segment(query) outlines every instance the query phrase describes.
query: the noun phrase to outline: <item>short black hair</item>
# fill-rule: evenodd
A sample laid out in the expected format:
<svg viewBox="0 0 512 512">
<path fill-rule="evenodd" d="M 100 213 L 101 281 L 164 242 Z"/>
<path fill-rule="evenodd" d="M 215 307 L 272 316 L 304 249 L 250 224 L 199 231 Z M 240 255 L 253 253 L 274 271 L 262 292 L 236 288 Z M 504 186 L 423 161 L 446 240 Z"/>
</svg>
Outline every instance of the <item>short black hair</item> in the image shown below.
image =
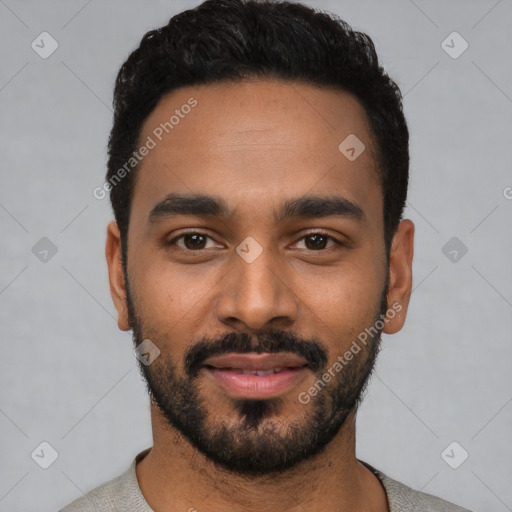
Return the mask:
<svg viewBox="0 0 512 512">
<path fill-rule="evenodd" d="M 380 65 L 373 42 L 368 35 L 354 30 L 336 15 L 318 11 L 301 3 L 272 0 L 206 0 L 196 8 L 184 11 L 171 18 L 168 24 L 145 34 L 138 48 L 131 53 L 120 69 L 116 80 L 113 99 L 114 113 L 108 147 L 109 157 L 106 179 L 110 186 L 110 199 L 121 234 L 123 261 L 126 265 L 128 229 L 135 174 L 138 166 L 134 164 L 133 172 L 118 173 L 134 154 L 144 122 L 165 94 L 182 87 L 256 78 L 279 79 L 338 89 L 353 94 L 364 108 L 377 151 L 378 170 L 383 194 L 384 238 L 388 257 L 392 239 L 402 217 L 407 195 L 409 166 L 408 131 L 402 105 L 402 96 L 398 87 Z"/>
</svg>

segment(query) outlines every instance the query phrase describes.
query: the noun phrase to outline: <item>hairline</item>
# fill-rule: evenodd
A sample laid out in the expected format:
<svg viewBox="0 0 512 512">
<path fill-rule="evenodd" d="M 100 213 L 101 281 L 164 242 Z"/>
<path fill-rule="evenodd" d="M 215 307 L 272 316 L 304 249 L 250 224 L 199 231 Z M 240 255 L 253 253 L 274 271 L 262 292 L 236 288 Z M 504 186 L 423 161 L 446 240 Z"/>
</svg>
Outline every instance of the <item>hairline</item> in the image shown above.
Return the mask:
<svg viewBox="0 0 512 512">
<path fill-rule="evenodd" d="M 323 83 L 304 77 L 287 77 L 280 75 L 278 71 L 265 71 L 257 70 L 253 72 L 247 72 L 239 77 L 227 76 L 181 85 L 161 94 L 152 110 L 148 112 L 139 125 L 137 137 L 134 144 L 135 148 L 141 145 L 142 134 L 144 126 L 149 118 L 161 104 L 164 99 L 177 92 L 191 88 L 228 85 L 259 82 L 268 83 L 276 82 L 288 85 L 296 84 L 311 87 L 318 89 L 347 95 L 357 102 L 364 113 L 363 121 L 371 139 L 364 150 L 369 152 L 374 165 L 372 175 L 377 178 L 383 201 L 383 222 L 384 236 L 386 240 L 385 200 L 384 175 L 387 171 L 383 167 L 382 160 L 383 154 L 373 129 L 368 111 L 362 100 L 353 92 L 342 86 L 331 83 Z M 143 160 L 135 166 L 131 173 L 130 194 L 126 216 L 125 233 L 121 232 L 123 251 L 127 253 L 128 235 L 134 191 L 137 184 L 139 172 L 143 169 Z M 390 252 L 388 247 L 385 253 Z"/>
</svg>

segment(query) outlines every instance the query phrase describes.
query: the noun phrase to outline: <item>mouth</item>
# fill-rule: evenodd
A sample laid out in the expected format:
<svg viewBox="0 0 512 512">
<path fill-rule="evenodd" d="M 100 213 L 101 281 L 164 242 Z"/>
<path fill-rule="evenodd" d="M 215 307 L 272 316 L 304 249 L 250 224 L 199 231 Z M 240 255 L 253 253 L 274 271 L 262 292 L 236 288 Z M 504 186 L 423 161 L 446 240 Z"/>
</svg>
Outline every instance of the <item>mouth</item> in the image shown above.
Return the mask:
<svg viewBox="0 0 512 512">
<path fill-rule="evenodd" d="M 251 399 L 266 399 L 281 396 L 300 384 L 307 374 L 307 361 L 293 353 L 262 354 L 250 353 L 246 354 L 232 353 L 224 355 L 212 357 L 205 361 L 204 368 L 207 374 L 222 391 L 233 397 Z"/>
</svg>

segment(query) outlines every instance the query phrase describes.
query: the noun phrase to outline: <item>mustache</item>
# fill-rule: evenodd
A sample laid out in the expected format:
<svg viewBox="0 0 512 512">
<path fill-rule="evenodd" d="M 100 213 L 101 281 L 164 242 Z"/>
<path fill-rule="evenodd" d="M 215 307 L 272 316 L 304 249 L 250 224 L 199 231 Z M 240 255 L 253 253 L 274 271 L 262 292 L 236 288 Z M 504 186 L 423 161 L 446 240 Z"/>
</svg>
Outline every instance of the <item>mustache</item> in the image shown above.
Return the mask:
<svg viewBox="0 0 512 512">
<path fill-rule="evenodd" d="M 301 339 L 291 333 L 283 331 L 273 331 L 255 335 L 244 333 L 229 333 L 218 339 L 214 340 L 202 338 L 187 350 L 184 359 L 185 372 L 192 377 L 196 376 L 206 360 L 210 357 L 230 353 L 266 353 L 289 352 L 297 354 L 305 359 L 310 369 L 315 373 L 326 367 L 328 359 L 328 352 L 321 342 L 314 340 L 307 340 Z"/>
</svg>

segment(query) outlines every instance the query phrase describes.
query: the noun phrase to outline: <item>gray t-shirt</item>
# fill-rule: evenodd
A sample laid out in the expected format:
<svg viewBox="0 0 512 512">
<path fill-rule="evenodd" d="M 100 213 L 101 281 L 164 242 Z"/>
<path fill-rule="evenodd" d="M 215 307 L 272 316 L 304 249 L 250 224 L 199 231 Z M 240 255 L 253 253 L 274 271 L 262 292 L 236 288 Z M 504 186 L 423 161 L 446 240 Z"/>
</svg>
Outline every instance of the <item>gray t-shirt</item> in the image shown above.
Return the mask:
<svg viewBox="0 0 512 512">
<path fill-rule="evenodd" d="M 136 476 L 136 464 L 149 452 L 149 448 L 137 454 L 127 471 L 118 477 L 94 489 L 63 508 L 58 512 L 155 512 L 149 506 L 141 492 Z M 416 491 L 405 485 L 388 477 L 368 464 L 360 461 L 367 467 L 381 480 L 386 492 L 391 512 L 470 512 L 470 511 L 431 495 Z"/>
</svg>

